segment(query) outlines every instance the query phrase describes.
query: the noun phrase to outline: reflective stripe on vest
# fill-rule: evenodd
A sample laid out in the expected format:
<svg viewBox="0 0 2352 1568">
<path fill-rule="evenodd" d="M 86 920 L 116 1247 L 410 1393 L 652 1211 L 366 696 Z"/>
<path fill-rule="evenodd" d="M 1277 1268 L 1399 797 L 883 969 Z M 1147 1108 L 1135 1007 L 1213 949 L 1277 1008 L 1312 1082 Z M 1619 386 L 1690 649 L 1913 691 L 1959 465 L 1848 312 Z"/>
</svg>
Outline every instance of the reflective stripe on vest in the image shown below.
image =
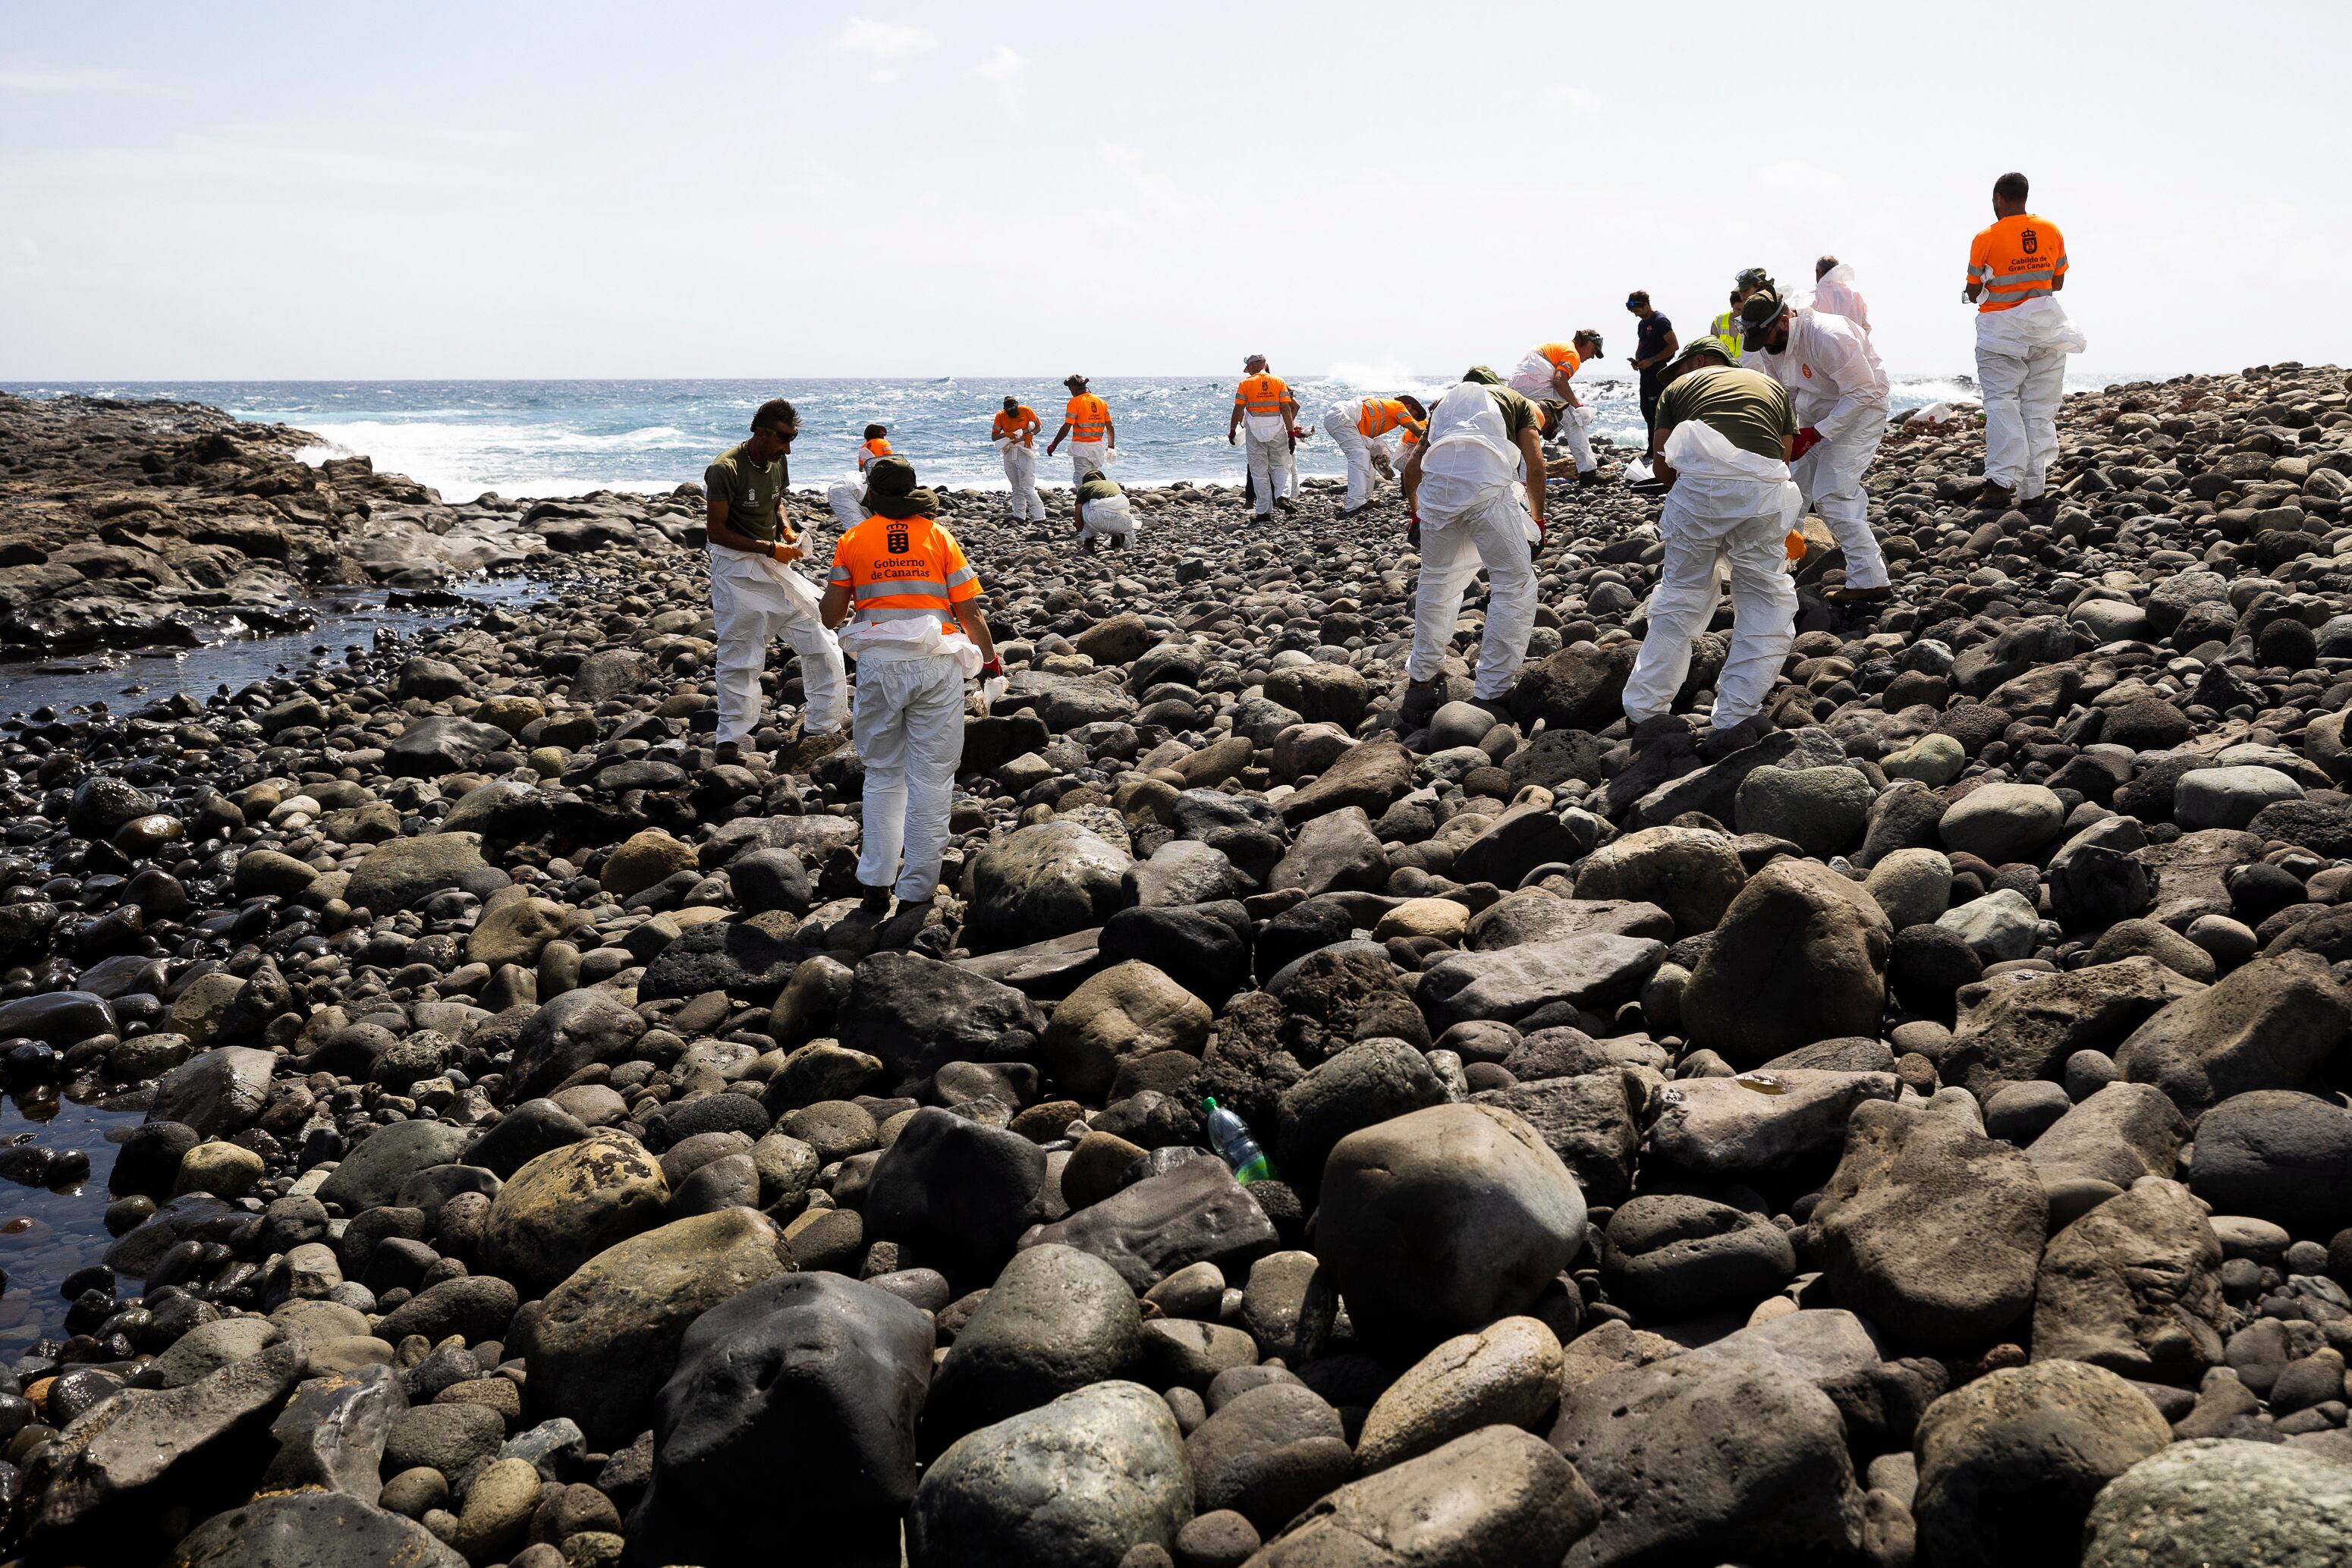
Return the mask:
<svg viewBox="0 0 2352 1568">
<path fill-rule="evenodd" d="M 880 438 L 873 438 L 863 442 L 857 459 L 858 469 L 863 474 L 874 459 L 892 455 L 892 450 L 887 440 Z"/>
<path fill-rule="evenodd" d="M 949 570 L 947 563 L 954 559 L 935 519 L 924 517 L 896 519 L 875 516 L 862 522 L 841 539 L 829 583 L 851 588 L 856 624 L 871 624 L 927 613 L 938 616 L 946 630 L 957 629 L 950 591 L 976 581 L 977 572 L 967 564 Z"/>
<path fill-rule="evenodd" d="M 1244 378 L 1240 383 L 1234 402 L 1253 417 L 1278 417 L 1288 392 L 1286 383 L 1269 374 L 1261 374 Z"/>
<path fill-rule="evenodd" d="M 1377 438 L 1402 425 L 1411 425 L 1411 417 L 1404 404 L 1398 400 L 1368 398 L 1361 401 L 1356 425 L 1358 432 L 1368 439 Z"/>
<path fill-rule="evenodd" d="M 1535 351 L 1540 355 L 1557 370 L 1565 370 L 1571 377 L 1581 363 L 1580 357 L 1570 344 L 1549 343 L 1538 346 Z"/>
<path fill-rule="evenodd" d="M 1101 399 L 1090 393 L 1084 393 L 1071 399 L 1066 410 L 1066 420 L 1071 424 L 1071 439 L 1075 442 L 1089 443 L 1102 440 L 1108 429 L 1108 418 L 1107 406 Z"/>
</svg>

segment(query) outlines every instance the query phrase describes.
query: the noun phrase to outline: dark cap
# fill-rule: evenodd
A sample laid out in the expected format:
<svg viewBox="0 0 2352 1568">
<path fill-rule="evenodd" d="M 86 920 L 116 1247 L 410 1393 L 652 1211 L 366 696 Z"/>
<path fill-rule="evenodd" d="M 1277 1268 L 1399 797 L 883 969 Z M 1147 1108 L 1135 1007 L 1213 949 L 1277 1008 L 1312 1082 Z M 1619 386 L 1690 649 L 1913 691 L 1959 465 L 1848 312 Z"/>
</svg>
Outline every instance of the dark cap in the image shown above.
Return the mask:
<svg viewBox="0 0 2352 1568">
<path fill-rule="evenodd" d="M 1070 387 L 1082 386 L 1087 384 L 1088 378 L 1081 374 L 1074 373 L 1065 378 L 1064 384 L 1066 388 Z"/>
<path fill-rule="evenodd" d="M 1638 306 L 1644 306 L 1651 303 L 1649 293 L 1642 289 L 1630 292 L 1625 302 L 1626 308 L 1631 309 Z"/>
<path fill-rule="evenodd" d="M 1755 350 L 1764 347 L 1766 338 L 1783 312 L 1784 302 L 1777 292 L 1768 288 L 1750 297 L 1741 308 L 1740 319 L 1743 329 L 1743 350 Z"/>
<path fill-rule="evenodd" d="M 910 495 L 916 487 L 916 474 L 909 461 L 900 456 L 891 455 L 876 459 L 868 465 L 866 476 L 869 494 L 876 499 L 899 499 Z"/>
<path fill-rule="evenodd" d="M 1751 289 L 1770 289 L 1775 287 L 1774 280 L 1765 269 L 1752 267 L 1742 270 L 1737 276 L 1735 281 L 1737 287 Z"/>
<path fill-rule="evenodd" d="M 1694 361 L 1699 359 L 1711 357 L 1727 367 L 1732 361 L 1730 351 L 1720 340 L 1711 335 L 1704 335 L 1685 343 L 1664 369 L 1671 376 L 1694 366 Z"/>
</svg>

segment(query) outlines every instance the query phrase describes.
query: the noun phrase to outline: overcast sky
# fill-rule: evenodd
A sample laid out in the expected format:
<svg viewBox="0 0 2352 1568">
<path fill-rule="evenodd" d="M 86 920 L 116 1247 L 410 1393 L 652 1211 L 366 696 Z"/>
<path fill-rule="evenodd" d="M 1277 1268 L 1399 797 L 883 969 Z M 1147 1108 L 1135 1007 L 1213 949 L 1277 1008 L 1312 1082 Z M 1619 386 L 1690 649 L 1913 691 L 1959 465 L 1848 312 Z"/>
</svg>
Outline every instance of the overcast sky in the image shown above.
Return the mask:
<svg viewBox="0 0 2352 1568">
<path fill-rule="evenodd" d="M 1632 343 L 1624 291 L 1646 287 L 1687 335 L 1703 327 L 1743 265 L 1805 280 L 1824 249 L 1854 264 L 1890 370 L 1967 370 L 1972 339 L 1961 271 L 1998 172 L 2027 172 L 2037 213 L 2063 225 L 2074 269 L 2064 300 L 2091 341 L 2081 368 L 2106 375 L 2220 370 L 2282 359 L 2352 361 L 2352 203 L 2345 200 L 2352 26 L 2345 5 L 1717 5 L 1276 4 L 715 5 L 81 5 L 0 1 L 0 380 L 1223 373 L 1248 348 L 1297 374 L 1350 365 L 1445 372 L 1594 325 L 1620 366 Z"/>
</svg>

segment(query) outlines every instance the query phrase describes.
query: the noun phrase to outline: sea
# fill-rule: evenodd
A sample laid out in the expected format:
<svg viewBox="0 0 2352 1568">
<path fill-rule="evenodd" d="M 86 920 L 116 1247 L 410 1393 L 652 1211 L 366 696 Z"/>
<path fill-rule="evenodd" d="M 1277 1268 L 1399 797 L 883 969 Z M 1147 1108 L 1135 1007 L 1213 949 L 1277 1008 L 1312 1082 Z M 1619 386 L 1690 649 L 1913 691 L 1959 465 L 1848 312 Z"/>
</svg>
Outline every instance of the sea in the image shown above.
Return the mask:
<svg viewBox="0 0 2352 1568">
<path fill-rule="evenodd" d="M 31 397 L 68 393 L 201 402 L 246 419 L 289 423 L 320 437 L 308 460 L 365 454 L 380 471 L 405 474 L 457 505 L 485 495 L 553 498 L 606 489 L 656 494 L 699 478 L 709 459 L 746 436 L 752 410 L 770 397 L 790 398 L 803 427 L 791 461 L 794 486 L 817 487 L 855 472 L 855 455 L 868 423 L 887 425 L 891 444 L 932 487 L 1004 487 L 1001 456 L 988 441 L 989 421 L 1008 393 L 1036 409 L 1050 440 L 1067 394 L 1054 377 L 957 378 L 929 380 L 823 379 L 711 380 L 0 382 L 0 388 Z M 1128 484 L 1241 483 L 1244 454 L 1224 440 L 1234 381 L 1231 376 L 1097 377 L 1091 387 L 1110 407 L 1119 442 L 1114 476 Z M 1287 375 L 1310 436 L 1297 447 L 1302 475 L 1343 475 L 1344 462 L 1320 427 L 1329 404 L 1370 394 L 1433 396 L 1452 382 L 1449 375 L 1343 364 L 1318 375 Z M 1580 378 L 1580 393 L 1594 409 L 1593 432 L 1638 445 L 1643 430 L 1632 381 Z M 1976 397 L 1972 379 L 1955 374 L 1896 377 L 1895 412 Z M 1039 463 L 1040 484 L 1067 483 L 1067 467 L 1055 459 Z"/>
</svg>

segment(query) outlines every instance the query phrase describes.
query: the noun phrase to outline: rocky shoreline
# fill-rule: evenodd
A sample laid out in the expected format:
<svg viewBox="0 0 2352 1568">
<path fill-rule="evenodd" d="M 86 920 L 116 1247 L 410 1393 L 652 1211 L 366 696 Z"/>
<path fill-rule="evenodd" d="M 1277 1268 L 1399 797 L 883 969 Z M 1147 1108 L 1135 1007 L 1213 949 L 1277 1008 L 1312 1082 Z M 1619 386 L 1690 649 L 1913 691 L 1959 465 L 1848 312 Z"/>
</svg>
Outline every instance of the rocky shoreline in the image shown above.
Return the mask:
<svg viewBox="0 0 2352 1568">
<path fill-rule="evenodd" d="M 1979 512 L 1969 423 L 1892 432 L 1870 481 L 1896 594 L 1860 618 L 1821 603 L 1827 536 L 1800 570 L 1805 609 L 1763 744 L 1711 766 L 1671 747 L 1630 756 L 1618 705 L 1658 554 L 1653 498 L 1557 486 L 1537 640 L 1502 720 L 1474 705 L 1458 661 L 1435 701 L 1403 692 L 1412 572 L 1394 493 L 1345 522 L 1327 484 L 1269 531 L 1223 486 L 1139 489 L 1135 548 L 1082 557 L 1064 520 L 1011 527 L 978 491 L 947 497 L 1013 676 L 992 713 L 971 716 L 943 898 L 912 951 L 882 951 L 855 897 L 857 760 L 772 724 L 759 768 L 709 767 L 711 650 L 696 493 L 453 507 L 359 458 L 305 466 L 306 436 L 187 406 L 0 399 L 0 642 L 20 648 L 170 641 L 201 614 L 298 614 L 307 589 L 526 569 L 551 597 L 211 697 L 0 719 L 0 1074 L 36 1132 L 0 1151 L 0 1176 L 68 1187 L 89 1168 L 37 1131 L 63 1098 L 139 1116 L 104 1175 L 105 1258 L 46 1288 L 0 1376 L 0 1549 L 28 1563 L 897 1563 L 923 1568 L 1403 1564 L 2321 1563 L 2352 1556 L 2352 424 L 2344 371 L 2289 365 L 2069 397 L 2054 507 Z M 1277 1177 L 1241 1187 L 1206 1145 L 1205 1094 L 1250 1124 Z M 1701 702 L 1723 653 L 1719 618 L 1684 694 Z"/>
</svg>

